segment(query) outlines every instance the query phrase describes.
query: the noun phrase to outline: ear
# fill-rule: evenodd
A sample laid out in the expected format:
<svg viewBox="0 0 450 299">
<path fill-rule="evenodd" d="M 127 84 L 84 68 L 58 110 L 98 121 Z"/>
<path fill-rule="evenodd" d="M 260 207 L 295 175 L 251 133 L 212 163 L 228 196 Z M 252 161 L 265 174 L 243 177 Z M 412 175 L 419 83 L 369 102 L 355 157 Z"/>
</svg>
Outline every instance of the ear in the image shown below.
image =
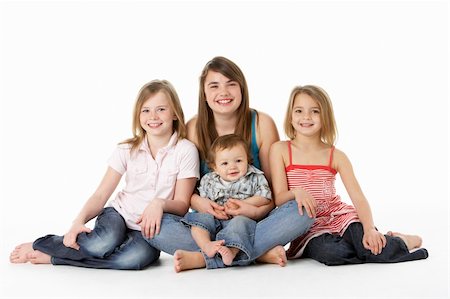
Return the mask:
<svg viewBox="0 0 450 299">
<path fill-rule="evenodd" d="M 176 120 L 178 120 L 177 116 L 174 114 L 173 117 L 174 122 Z"/>
</svg>

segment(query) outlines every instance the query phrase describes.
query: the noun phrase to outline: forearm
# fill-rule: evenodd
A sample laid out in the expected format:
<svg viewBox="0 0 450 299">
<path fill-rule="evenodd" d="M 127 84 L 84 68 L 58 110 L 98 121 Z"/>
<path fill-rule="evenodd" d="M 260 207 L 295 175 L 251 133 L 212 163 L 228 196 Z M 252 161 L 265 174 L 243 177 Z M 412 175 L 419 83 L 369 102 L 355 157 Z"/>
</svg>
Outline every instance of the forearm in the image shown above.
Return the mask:
<svg viewBox="0 0 450 299">
<path fill-rule="evenodd" d="M 293 191 L 289 190 L 278 193 L 278 194 L 275 195 L 275 204 L 276 206 L 280 206 L 289 201 L 295 199 L 295 195 Z"/>
<path fill-rule="evenodd" d="M 355 201 L 354 204 L 355 207 L 359 218 L 362 225 L 363 225 L 364 231 L 370 230 L 371 229 L 375 229 L 375 227 L 371 210 L 370 206 L 367 201 L 368 200 L 363 200 Z"/>
<path fill-rule="evenodd" d="M 101 198 L 101 196 L 95 194 L 90 197 L 72 223 L 76 223 L 85 224 L 99 214 L 103 208 L 106 202 L 106 200 Z"/>
<path fill-rule="evenodd" d="M 176 214 L 174 215 L 184 216 L 187 212 L 189 208 L 189 204 L 184 201 L 180 200 L 163 200 L 163 210 L 165 213 Z"/>
<path fill-rule="evenodd" d="M 244 200 L 244 201 L 254 206 L 259 207 L 263 206 L 269 203 L 270 201 L 270 200 L 264 197 L 260 196 L 251 196 L 253 197 L 249 197 L 245 199 Z"/>
</svg>

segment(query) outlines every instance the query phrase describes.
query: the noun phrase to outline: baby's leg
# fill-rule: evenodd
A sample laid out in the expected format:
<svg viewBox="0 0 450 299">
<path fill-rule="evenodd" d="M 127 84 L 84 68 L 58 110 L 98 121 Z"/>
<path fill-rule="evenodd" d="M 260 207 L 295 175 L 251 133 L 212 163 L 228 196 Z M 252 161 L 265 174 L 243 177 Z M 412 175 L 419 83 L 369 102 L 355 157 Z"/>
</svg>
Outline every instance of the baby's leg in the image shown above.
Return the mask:
<svg viewBox="0 0 450 299">
<path fill-rule="evenodd" d="M 206 230 L 202 228 L 196 226 L 192 226 L 191 231 L 193 238 L 202 251 L 203 252 L 210 258 L 215 256 L 219 249 L 224 243 L 224 240 L 221 240 L 211 241 L 209 232 Z"/>
<path fill-rule="evenodd" d="M 194 252 L 182 250 L 177 250 L 174 254 L 174 266 L 176 273 L 186 270 L 201 268 L 207 267 L 203 256 L 200 252 Z"/>
<path fill-rule="evenodd" d="M 10 262 L 13 263 L 25 263 L 29 261 L 27 254 L 33 252 L 32 242 L 28 242 L 30 243 L 24 243 L 17 246 L 15 248 L 11 253 L 10 256 Z"/>
<path fill-rule="evenodd" d="M 256 261 L 262 263 L 266 263 L 277 264 L 283 267 L 286 266 L 287 262 L 286 252 L 283 246 L 279 245 L 278 245 L 265 253 L 265 254 L 258 258 Z"/>
<path fill-rule="evenodd" d="M 220 246 L 218 250 L 218 252 L 222 257 L 223 263 L 228 266 L 230 266 L 240 249 L 233 247 Z"/>
<path fill-rule="evenodd" d="M 404 234 L 397 232 L 388 231 L 387 234 L 388 235 L 392 237 L 398 237 L 402 239 L 405 243 L 409 251 L 417 248 L 420 248 L 422 244 L 422 239 L 420 236 L 416 235 L 412 235 Z"/>
</svg>

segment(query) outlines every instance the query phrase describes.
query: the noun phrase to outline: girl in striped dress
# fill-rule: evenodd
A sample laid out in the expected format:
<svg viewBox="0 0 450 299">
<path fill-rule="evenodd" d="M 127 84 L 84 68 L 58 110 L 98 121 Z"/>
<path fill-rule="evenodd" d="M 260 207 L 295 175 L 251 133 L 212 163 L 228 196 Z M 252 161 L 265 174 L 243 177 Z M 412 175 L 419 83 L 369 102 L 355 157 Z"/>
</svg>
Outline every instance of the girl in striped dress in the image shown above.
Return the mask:
<svg viewBox="0 0 450 299">
<path fill-rule="evenodd" d="M 309 232 L 292 241 L 287 253 L 288 258 L 309 257 L 327 265 L 355 264 L 373 262 L 389 263 L 423 259 L 428 257 L 427 249 L 421 248 L 422 241 L 420 236 L 389 232 L 385 236 L 376 229 L 369 204 L 364 195 L 354 174 L 351 163 L 345 154 L 334 147 L 337 131 L 331 102 L 326 92 L 318 86 L 298 86 L 292 90 L 284 123 L 285 134 L 292 140 L 274 143 L 270 150 L 270 166 L 275 204 L 279 206 L 294 198 L 297 202 L 301 215 L 303 206 L 310 217 L 315 217 L 315 221 Z M 338 172 L 354 205 L 343 203 L 335 189 L 335 177 Z"/>
</svg>

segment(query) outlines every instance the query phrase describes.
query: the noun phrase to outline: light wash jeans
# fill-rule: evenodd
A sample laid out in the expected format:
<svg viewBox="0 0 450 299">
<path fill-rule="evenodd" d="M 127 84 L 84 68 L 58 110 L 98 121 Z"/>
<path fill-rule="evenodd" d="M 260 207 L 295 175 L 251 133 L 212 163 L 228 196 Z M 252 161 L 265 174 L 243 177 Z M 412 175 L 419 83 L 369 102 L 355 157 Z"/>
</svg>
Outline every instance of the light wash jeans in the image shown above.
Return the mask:
<svg viewBox="0 0 450 299">
<path fill-rule="evenodd" d="M 253 248 L 250 252 L 250 259 L 244 263 L 235 258 L 235 262 L 242 265 L 249 264 L 265 253 L 269 250 L 278 245 L 285 245 L 307 231 L 314 222 L 314 218 L 309 218 L 304 209 L 302 215 L 299 214 L 298 207 L 295 200 L 292 200 L 271 211 L 267 217 L 257 223 L 255 233 Z M 164 214 L 162 220 L 160 233 L 152 239 L 147 239 L 148 243 L 155 248 L 172 255 L 178 249 L 190 251 L 201 251 L 191 236 L 190 229 L 180 221 L 182 217 L 170 214 Z M 217 257 L 209 258 L 205 256 L 206 267 L 209 269 L 221 268 L 225 267 L 221 258 Z"/>
<path fill-rule="evenodd" d="M 216 219 L 212 214 L 192 212 L 186 214 L 184 218 L 180 221 L 189 227 L 196 226 L 208 231 L 210 236 L 210 240 L 225 240 L 224 246 L 236 248 L 240 250 L 233 261 L 232 266 L 237 265 L 247 265 L 251 260 L 254 240 L 254 236 L 256 227 L 256 221 L 244 216 L 236 216 L 229 220 L 222 220 Z M 203 254 L 206 260 L 208 257 L 204 254 Z"/>
<path fill-rule="evenodd" d="M 99 215 L 96 220 L 95 226 L 91 233 L 82 233 L 78 235 L 77 242 L 81 248 L 77 250 L 64 246 L 63 241 L 63 236 L 48 235 L 38 239 L 33 243 L 33 249 L 43 252 L 51 256 L 51 262 L 55 265 L 68 265 L 92 268 L 118 269 L 133 270 L 140 270 L 148 266 L 159 258 L 160 251 L 150 246 L 145 240 L 140 231 L 132 230 L 127 228 L 123 218 L 113 207 L 106 207 Z"/>
</svg>

